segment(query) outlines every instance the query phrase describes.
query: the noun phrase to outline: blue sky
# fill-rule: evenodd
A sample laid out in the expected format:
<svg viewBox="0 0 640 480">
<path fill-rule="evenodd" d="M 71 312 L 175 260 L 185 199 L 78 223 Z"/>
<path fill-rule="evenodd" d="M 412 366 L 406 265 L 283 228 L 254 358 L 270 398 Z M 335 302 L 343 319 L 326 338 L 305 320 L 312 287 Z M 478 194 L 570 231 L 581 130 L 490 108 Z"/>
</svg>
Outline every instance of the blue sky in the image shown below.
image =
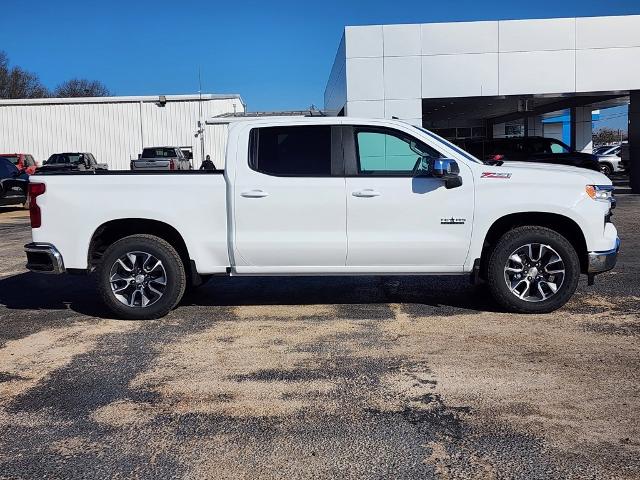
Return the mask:
<svg viewBox="0 0 640 480">
<path fill-rule="evenodd" d="M 202 73 L 203 91 L 214 93 L 241 93 L 250 110 L 298 109 L 314 104 L 322 107 L 324 87 L 345 25 L 404 23 L 633 14 L 640 14 L 640 0 L 538 0 L 531 2 L 465 0 L 449 1 L 386 0 L 328 1 L 218 1 L 114 0 L 95 2 L 88 0 L 33 0 L 28 2 L 2 1 L 3 26 L 0 32 L 0 49 L 7 51 L 12 62 L 38 74 L 46 85 L 52 87 L 70 77 L 84 77 L 103 81 L 116 95 L 192 93 L 198 90 L 198 67 Z"/>
</svg>

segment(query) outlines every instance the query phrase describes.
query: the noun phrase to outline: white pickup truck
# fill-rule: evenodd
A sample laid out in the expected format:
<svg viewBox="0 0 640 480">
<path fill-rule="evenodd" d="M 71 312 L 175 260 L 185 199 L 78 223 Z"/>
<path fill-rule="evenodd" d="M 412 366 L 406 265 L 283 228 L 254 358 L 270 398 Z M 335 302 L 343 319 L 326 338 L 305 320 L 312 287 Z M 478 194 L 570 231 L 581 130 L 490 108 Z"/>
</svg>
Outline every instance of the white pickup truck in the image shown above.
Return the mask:
<svg viewBox="0 0 640 480">
<path fill-rule="evenodd" d="M 530 163 L 486 164 L 432 133 L 400 121 L 326 117 L 266 117 L 230 122 L 224 171 L 147 172 L 94 172 L 32 176 L 29 189 L 33 242 L 25 246 L 30 270 L 38 272 L 95 272 L 101 298 L 117 316 L 132 319 L 160 318 L 176 306 L 188 287 L 199 285 L 211 275 L 247 276 L 252 275 L 467 275 L 477 282 L 486 282 L 499 304 L 507 310 L 528 313 L 550 312 L 564 305 L 575 291 L 581 273 L 593 276 L 614 267 L 620 242 L 610 216 L 614 204 L 611 181 L 601 173 L 573 167 Z"/>
</svg>

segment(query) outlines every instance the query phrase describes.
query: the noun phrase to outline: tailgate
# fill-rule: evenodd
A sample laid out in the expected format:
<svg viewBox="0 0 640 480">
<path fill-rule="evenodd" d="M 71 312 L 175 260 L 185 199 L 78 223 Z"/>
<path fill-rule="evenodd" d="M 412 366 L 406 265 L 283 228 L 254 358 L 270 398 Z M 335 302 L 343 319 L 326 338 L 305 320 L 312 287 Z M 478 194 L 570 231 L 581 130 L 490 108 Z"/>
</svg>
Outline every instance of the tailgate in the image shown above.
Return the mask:
<svg viewBox="0 0 640 480">
<path fill-rule="evenodd" d="M 147 159 L 139 159 L 133 161 L 133 169 L 136 170 L 152 169 L 157 170 L 162 170 L 169 169 L 170 161 L 167 159 L 156 159 L 151 158 Z"/>
</svg>

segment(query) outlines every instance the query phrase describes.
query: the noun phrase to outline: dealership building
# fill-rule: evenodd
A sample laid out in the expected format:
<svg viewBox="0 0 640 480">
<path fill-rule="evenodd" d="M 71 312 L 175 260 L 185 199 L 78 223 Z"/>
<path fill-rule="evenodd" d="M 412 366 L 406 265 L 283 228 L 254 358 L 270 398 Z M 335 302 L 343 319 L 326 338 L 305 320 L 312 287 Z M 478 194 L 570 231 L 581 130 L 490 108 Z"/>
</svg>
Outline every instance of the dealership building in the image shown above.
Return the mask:
<svg viewBox="0 0 640 480">
<path fill-rule="evenodd" d="M 399 118 L 434 131 L 451 140 L 503 137 L 518 131 L 525 135 L 544 135 L 545 119 L 569 114 L 570 145 L 580 151 L 592 151 L 592 111 L 629 104 L 629 138 L 631 162 L 638 174 L 633 176 L 632 185 L 640 194 L 640 16 L 599 17 L 361 26 L 345 28 L 325 91 L 325 109 L 343 115 L 378 118 Z"/>
<path fill-rule="evenodd" d="M 204 120 L 215 115 L 244 112 L 245 108 L 242 98 L 238 95 L 201 94 L 193 95 L 124 96 L 114 97 L 20 99 L 16 100 L 0 100 L 0 153 L 30 153 L 40 165 L 53 153 L 72 152 L 92 152 L 99 163 L 106 163 L 110 169 L 129 169 L 131 159 L 137 158 L 144 147 L 161 146 L 177 146 L 192 149 L 194 167 L 199 168 L 203 155 L 210 155 L 216 165 L 223 163 L 226 144 L 227 127 L 223 125 L 205 125 Z"/>
</svg>

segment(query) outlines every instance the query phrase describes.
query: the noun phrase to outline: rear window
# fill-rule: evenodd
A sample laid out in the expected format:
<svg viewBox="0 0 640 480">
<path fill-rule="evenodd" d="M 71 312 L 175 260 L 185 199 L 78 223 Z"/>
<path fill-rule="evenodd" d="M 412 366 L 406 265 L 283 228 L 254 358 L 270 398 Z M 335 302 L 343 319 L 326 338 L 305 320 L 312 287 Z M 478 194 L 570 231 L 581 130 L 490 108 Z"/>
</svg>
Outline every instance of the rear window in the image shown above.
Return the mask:
<svg viewBox="0 0 640 480">
<path fill-rule="evenodd" d="M 172 148 L 145 148 L 142 154 L 142 158 L 146 158 L 177 157 L 176 150 Z"/>
<path fill-rule="evenodd" d="M 281 176 L 331 176 L 331 126 L 320 126 L 303 126 L 269 127 L 253 129 L 251 133 L 250 160 L 250 166 L 253 170 L 270 175 Z"/>
<path fill-rule="evenodd" d="M 82 154 L 54 154 L 49 157 L 49 159 L 44 163 L 49 164 L 66 164 L 73 163 L 71 164 L 79 163 L 83 163 L 84 159 Z"/>
</svg>

